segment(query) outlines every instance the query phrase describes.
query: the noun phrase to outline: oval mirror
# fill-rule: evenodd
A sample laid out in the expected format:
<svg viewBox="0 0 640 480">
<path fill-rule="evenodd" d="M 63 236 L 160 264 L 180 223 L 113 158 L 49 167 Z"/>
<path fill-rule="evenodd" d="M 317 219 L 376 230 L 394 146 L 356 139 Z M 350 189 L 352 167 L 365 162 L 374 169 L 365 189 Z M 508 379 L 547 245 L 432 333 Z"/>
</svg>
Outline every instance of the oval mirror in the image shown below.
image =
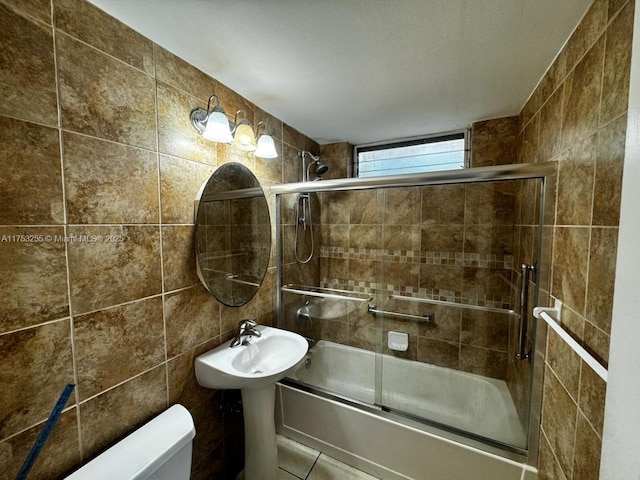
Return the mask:
<svg viewBox="0 0 640 480">
<path fill-rule="evenodd" d="M 268 206 L 263 190 L 254 174 L 244 165 L 237 163 L 227 163 L 217 169 L 201 188 L 196 200 L 196 224 L 195 228 L 196 242 L 197 272 L 200 279 L 212 295 L 219 301 L 228 306 L 238 307 L 245 304 L 257 293 L 264 278 L 268 266 L 271 248 L 271 227 Z"/>
</svg>

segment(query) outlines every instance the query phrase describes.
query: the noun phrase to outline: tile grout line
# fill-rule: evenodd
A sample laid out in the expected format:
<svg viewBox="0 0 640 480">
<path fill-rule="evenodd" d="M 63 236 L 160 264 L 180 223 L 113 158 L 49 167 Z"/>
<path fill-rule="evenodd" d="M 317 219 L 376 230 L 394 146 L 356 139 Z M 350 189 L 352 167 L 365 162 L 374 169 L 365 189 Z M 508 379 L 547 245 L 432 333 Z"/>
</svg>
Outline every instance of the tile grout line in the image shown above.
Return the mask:
<svg viewBox="0 0 640 480">
<path fill-rule="evenodd" d="M 78 440 L 78 447 L 81 463 L 84 459 L 84 450 L 80 408 L 79 381 L 77 360 L 76 356 L 74 310 L 73 306 L 71 280 L 70 255 L 68 242 L 64 242 L 65 260 L 65 265 L 67 277 L 67 288 L 69 315 L 69 338 L 71 350 L 73 379 L 75 385 L 74 394 L 76 412 L 76 421 Z M 61 177 L 62 196 L 63 208 L 63 229 L 65 237 L 69 237 L 68 210 L 66 188 L 64 153 L 64 139 L 60 84 L 58 58 L 56 21 L 55 8 L 51 0 L 51 11 L 54 67 L 54 75 L 56 91 L 58 124 Z"/>
<path fill-rule="evenodd" d="M 165 369 L 166 407 L 168 407 L 170 402 L 170 387 L 169 376 L 168 353 L 167 330 L 167 319 L 165 301 L 165 286 L 163 245 L 162 210 L 160 158 L 159 149 L 159 120 L 158 97 L 157 62 L 157 46 L 155 42 L 152 42 L 153 75 L 154 87 L 155 127 L 156 153 L 157 190 L 158 200 L 158 217 L 160 266 L 161 280 L 161 297 L 162 309 L 163 331 L 164 363 Z"/>
</svg>

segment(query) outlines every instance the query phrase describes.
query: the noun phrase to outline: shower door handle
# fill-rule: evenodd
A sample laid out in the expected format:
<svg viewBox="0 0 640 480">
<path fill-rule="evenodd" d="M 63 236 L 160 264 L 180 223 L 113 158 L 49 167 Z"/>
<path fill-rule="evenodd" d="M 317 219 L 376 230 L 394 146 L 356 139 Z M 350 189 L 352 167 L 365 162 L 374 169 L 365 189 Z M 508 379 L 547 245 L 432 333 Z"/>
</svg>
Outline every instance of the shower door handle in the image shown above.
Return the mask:
<svg viewBox="0 0 640 480">
<path fill-rule="evenodd" d="M 528 312 L 529 290 L 530 273 L 536 269 L 534 265 L 521 264 L 521 283 L 520 320 L 518 340 L 518 349 L 516 354 L 516 358 L 522 360 L 529 358 L 529 354 L 526 349 L 526 341 L 528 326 Z"/>
</svg>

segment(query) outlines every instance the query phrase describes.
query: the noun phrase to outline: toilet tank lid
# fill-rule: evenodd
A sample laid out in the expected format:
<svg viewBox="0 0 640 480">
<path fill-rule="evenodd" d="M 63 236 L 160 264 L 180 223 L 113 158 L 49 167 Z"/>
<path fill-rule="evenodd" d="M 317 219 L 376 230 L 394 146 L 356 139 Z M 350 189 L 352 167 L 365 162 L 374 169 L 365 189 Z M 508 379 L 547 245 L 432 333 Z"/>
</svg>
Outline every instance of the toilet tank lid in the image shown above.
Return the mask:
<svg viewBox="0 0 640 480">
<path fill-rule="evenodd" d="M 188 443 L 192 441 L 195 435 L 195 427 L 190 413 L 184 406 L 176 404 L 165 411 L 147 423 L 69 476 L 66 480 L 133 480 L 146 478 Z"/>
</svg>

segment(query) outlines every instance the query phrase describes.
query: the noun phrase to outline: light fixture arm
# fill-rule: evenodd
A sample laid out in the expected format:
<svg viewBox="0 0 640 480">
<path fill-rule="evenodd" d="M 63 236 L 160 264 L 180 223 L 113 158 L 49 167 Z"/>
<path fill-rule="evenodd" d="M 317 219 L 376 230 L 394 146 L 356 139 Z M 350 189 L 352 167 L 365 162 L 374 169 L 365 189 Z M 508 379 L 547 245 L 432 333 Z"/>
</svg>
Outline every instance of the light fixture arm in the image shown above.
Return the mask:
<svg viewBox="0 0 640 480">
<path fill-rule="evenodd" d="M 250 124 L 247 118 L 247 114 L 245 110 L 239 109 L 235 113 L 233 122 L 230 122 L 231 132 L 233 134 L 235 134 L 237 127 L 241 124 L 246 124 L 250 125 Z M 238 119 L 238 114 L 239 114 L 242 113 L 244 118 L 242 118 L 239 122 Z"/>
</svg>

